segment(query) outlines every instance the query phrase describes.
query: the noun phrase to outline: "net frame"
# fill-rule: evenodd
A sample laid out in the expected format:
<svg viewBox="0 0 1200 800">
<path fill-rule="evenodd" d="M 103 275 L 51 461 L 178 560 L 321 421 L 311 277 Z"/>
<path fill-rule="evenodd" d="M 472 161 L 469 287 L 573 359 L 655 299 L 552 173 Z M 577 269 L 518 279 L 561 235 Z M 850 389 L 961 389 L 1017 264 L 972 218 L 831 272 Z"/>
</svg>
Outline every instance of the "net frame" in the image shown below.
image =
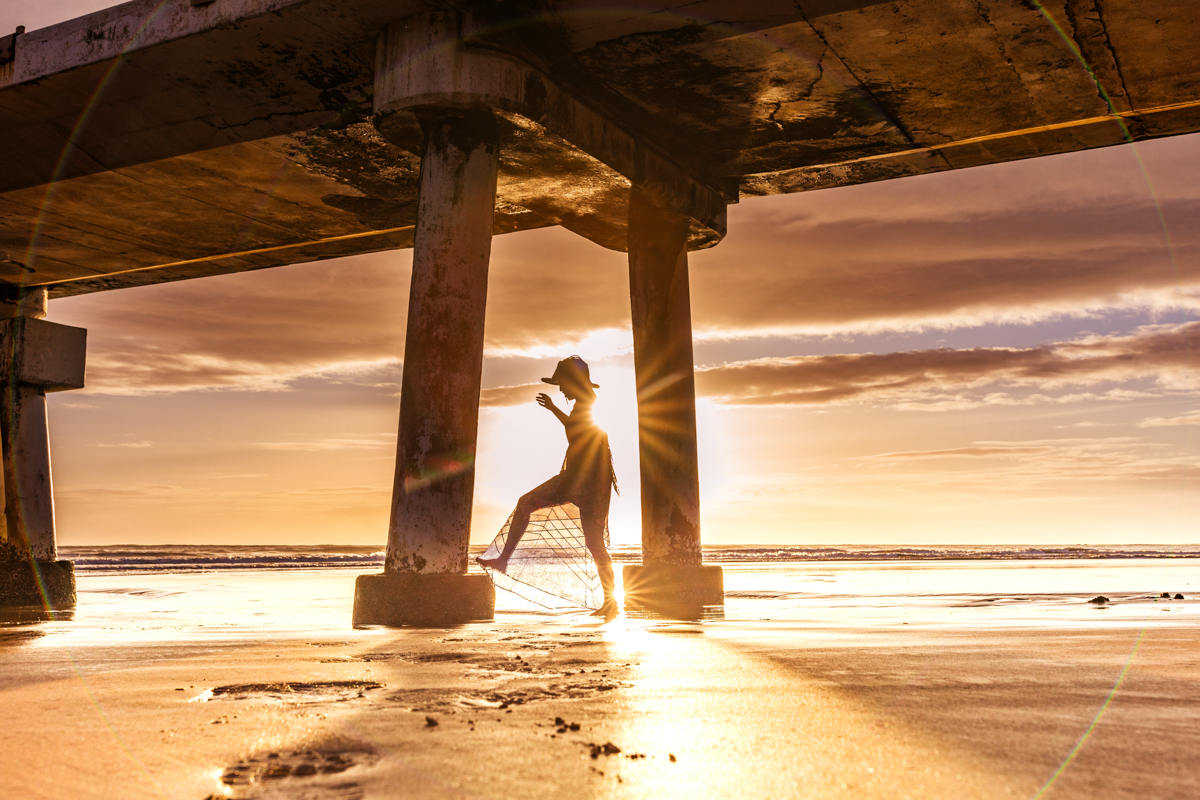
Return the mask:
<svg viewBox="0 0 1200 800">
<path fill-rule="evenodd" d="M 505 573 L 485 567 L 495 585 L 547 609 L 575 608 L 596 609 L 603 604 L 603 591 L 593 558 L 586 546 L 579 509 L 572 502 L 536 510 L 531 514 L 528 527 L 509 559 Z M 513 511 L 483 555 L 484 559 L 497 558 L 503 550 L 515 515 Z M 604 534 L 604 546 L 609 547 L 610 537 L 606 520 Z"/>
</svg>

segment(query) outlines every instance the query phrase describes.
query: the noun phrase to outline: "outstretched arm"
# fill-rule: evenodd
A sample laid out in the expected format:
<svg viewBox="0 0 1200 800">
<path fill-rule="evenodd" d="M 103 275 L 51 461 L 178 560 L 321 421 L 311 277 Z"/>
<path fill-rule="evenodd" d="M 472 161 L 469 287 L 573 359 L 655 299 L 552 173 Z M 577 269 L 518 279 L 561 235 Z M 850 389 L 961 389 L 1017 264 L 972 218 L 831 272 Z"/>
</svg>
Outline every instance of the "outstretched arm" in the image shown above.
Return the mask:
<svg viewBox="0 0 1200 800">
<path fill-rule="evenodd" d="M 569 416 L 557 407 L 549 396 L 544 393 L 539 393 L 536 398 L 537 403 L 543 407 L 551 411 L 561 423 L 565 425 Z"/>
</svg>

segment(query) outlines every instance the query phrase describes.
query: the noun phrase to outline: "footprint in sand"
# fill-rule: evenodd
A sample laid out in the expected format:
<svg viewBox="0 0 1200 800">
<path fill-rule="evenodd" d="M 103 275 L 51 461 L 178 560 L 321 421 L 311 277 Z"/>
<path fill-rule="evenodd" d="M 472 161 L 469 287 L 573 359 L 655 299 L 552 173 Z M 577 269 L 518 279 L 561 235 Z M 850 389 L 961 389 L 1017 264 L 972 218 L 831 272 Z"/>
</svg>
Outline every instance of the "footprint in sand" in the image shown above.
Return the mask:
<svg viewBox="0 0 1200 800">
<path fill-rule="evenodd" d="M 258 683 L 221 686 L 208 690 L 192 700 L 199 702 L 206 702 L 214 700 L 244 700 L 265 699 L 297 704 L 350 700 L 365 696 L 365 692 L 383 688 L 383 684 L 373 681 L 351 680 L 347 681 Z"/>
<path fill-rule="evenodd" d="M 322 800 L 360 800 L 364 795 L 363 789 L 346 774 L 355 768 L 371 763 L 376 759 L 372 754 L 362 751 L 308 751 L 269 753 L 246 759 L 226 769 L 221 776 L 222 792 L 210 796 L 207 800 L 239 800 L 304 797 Z"/>
</svg>

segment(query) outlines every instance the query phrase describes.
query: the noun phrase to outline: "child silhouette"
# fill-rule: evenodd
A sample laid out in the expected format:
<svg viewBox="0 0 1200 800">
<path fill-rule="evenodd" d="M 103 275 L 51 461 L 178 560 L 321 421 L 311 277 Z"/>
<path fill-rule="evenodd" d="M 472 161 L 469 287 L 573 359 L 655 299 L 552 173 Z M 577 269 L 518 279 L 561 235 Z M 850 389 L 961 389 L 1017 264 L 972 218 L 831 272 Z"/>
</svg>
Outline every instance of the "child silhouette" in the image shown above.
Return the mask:
<svg viewBox="0 0 1200 800">
<path fill-rule="evenodd" d="M 510 557 L 527 529 L 532 511 L 572 502 L 578 507 L 586 545 L 594 560 L 603 590 L 603 605 L 593 615 L 613 619 L 618 613 L 614 593 L 614 572 L 604 539 L 611 494 L 615 481 L 607 434 L 595 424 L 592 415 L 598 385 L 591 382 L 588 365 L 579 356 L 572 356 L 559 362 L 552 377 L 541 380 L 557 387 L 573 405 L 569 414 L 559 409 L 546 393 L 538 393 L 536 402 L 553 413 L 564 426 L 568 444 L 562 471 L 521 497 L 517 504 L 503 550 L 495 559 L 477 559 L 482 566 L 501 572 L 506 572 Z"/>
</svg>

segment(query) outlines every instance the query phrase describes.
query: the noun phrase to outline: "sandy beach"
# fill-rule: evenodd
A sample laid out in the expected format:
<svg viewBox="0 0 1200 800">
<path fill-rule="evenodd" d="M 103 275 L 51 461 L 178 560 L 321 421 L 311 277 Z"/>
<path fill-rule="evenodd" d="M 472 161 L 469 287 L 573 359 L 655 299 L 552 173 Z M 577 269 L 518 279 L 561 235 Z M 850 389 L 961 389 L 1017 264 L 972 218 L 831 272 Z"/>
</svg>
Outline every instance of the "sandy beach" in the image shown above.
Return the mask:
<svg viewBox="0 0 1200 800">
<path fill-rule="evenodd" d="M 0 800 L 851 800 L 1200 800 L 1200 1 L 617 0 L 0 0 Z"/>
<path fill-rule="evenodd" d="M 688 621 L 624 616 L 605 626 L 579 613 L 546 613 L 502 593 L 495 622 L 444 629 L 352 629 L 348 624 L 354 569 L 81 575 L 80 604 L 72 620 L 0 626 L 0 694 L 8 721 L 1 755 L 6 797 L 145 798 L 583 797 L 1188 798 L 1200 795 L 1200 612 L 1195 559 L 1123 562 L 894 563 L 727 565 L 727 606 L 708 618 Z M 1159 590 L 1184 593 L 1184 600 L 1161 598 Z M 1103 591 L 1109 604 L 1087 602 Z"/>
</svg>

